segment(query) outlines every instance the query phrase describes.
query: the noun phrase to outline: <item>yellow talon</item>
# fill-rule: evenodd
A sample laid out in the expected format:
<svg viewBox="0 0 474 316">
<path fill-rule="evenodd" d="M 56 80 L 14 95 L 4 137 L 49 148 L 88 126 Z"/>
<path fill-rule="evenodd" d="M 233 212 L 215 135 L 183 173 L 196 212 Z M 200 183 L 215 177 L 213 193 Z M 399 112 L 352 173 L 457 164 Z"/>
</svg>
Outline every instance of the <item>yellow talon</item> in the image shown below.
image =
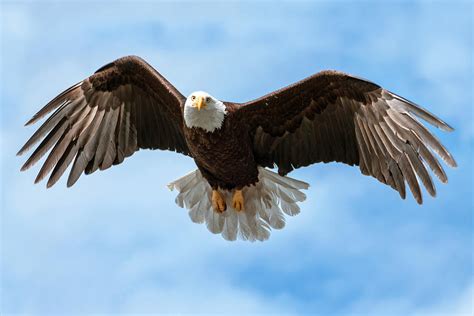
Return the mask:
<svg viewBox="0 0 474 316">
<path fill-rule="evenodd" d="M 226 205 L 225 201 L 222 196 L 217 190 L 213 190 L 212 193 L 212 206 L 215 212 L 216 211 L 218 213 L 223 213 L 226 209 Z"/>
<path fill-rule="evenodd" d="M 233 208 L 237 211 L 242 211 L 244 208 L 244 198 L 242 192 L 242 190 L 235 190 L 233 197 L 232 204 Z"/>
</svg>

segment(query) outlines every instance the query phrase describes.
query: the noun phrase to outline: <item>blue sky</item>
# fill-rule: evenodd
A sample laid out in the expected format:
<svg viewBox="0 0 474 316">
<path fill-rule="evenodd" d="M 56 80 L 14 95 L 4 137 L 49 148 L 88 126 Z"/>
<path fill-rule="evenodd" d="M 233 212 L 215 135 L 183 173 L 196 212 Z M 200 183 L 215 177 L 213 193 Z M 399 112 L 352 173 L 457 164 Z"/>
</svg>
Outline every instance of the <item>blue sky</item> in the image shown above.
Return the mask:
<svg viewBox="0 0 474 316">
<path fill-rule="evenodd" d="M 54 314 L 200 312 L 348 315 L 465 315 L 473 313 L 473 183 L 472 152 L 474 140 L 473 117 L 473 5 L 469 2 L 303 2 L 285 3 L 145 2 L 112 4 L 92 2 L 1 2 L 1 130 L 1 314 Z M 447 169 L 449 184 L 439 186 L 437 199 L 427 198 L 421 207 L 410 197 L 403 202 L 394 191 L 371 178 L 362 176 L 358 169 L 339 164 L 317 165 L 292 172 L 293 177 L 311 183 L 307 201 L 301 204 L 301 214 L 288 219 L 285 229 L 274 232 L 265 243 L 229 242 L 190 221 L 186 211 L 174 205 L 175 193 L 167 191 L 166 184 L 196 167 L 191 159 L 168 152 L 140 151 L 122 165 L 80 179 L 74 187 L 67 190 L 64 179 L 47 191 L 44 184 L 32 185 L 39 166 L 25 173 L 18 172 L 25 158 L 14 155 L 36 127 L 21 127 L 34 112 L 64 89 L 87 76 L 106 63 L 128 54 L 140 55 L 161 72 L 185 95 L 195 90 L 204 90 L 223 100 L 247 101 L 324 69 L 336 69 L 364 77 L 428 108 L 456 128 L 454 133 L 435 132 L 457 158 L 458 169 Z"/>
</svg>

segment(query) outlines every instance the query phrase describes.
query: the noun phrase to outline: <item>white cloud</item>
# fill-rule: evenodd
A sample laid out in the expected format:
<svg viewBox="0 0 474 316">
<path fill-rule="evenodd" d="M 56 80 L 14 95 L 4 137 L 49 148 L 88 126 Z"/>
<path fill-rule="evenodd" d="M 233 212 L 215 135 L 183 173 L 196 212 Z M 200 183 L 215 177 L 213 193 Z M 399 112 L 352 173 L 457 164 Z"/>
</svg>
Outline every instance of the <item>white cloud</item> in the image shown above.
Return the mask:
<svg viewBox="0 0 474 316">
<path fill-rule="evenodd" d="M 474 284 L 472 283 L 469 285 L 456 296 L 448 299 L 445 299 L 431 307 L 427 309 L 423 309 L 419 310 L 414 313 L 416 315 L 452 316 L 466 316 L 474 314 Z"/>
<path fill-rule="evenodd" d="M 187 282 L 176 287 L 169 287 L 165 286 L 161 288 L 141 289 L 129 297 L 124 303 L 123 311 L 131 313 L 184 313 L 201 314 L 218 313 L 234 315 L 263 314 L 282 314 L 287 315 L 292 314 L 287 301 L 278 297 L 270 299 L 262 297 L 257 293 L 240 289 L 230 286 L 221 280 L 217 280 L 209 284 L 208 279 L 201 279 L 199 283 Z"/>
<path fill-rule="evenodd" d="M 360 314 L 369 315 L 407 315 L 420 316 L 424 315 L 435 316 L 465 316 L 472 315 L 474 311 L 473 303 L 474 293 L 473 289 L 474 285 L 470 284 L 459 292 L 455 293 L 446 298 L 442 298 L 440 301 L 434 302 L 428 306 L 420 308 L 419 304 L 411 301 L 405 297 L 401 297 L 397 299 L 388 299 L 361 301 L 351 307 L 350 311 L 348 313 L 356 315 Z"/>
<path fill-rule="evenodd" d="M 32 31 L 31 18 L 28 11 L 25 10 L 25 6 L 15 6 L 2 3 L 2 9 L 0 13 L 0 17 L 2 18 L 2 34 L 8 38 L 1 40 L 16 41 L 25 41 L 29 39 Z"/>
</svg>

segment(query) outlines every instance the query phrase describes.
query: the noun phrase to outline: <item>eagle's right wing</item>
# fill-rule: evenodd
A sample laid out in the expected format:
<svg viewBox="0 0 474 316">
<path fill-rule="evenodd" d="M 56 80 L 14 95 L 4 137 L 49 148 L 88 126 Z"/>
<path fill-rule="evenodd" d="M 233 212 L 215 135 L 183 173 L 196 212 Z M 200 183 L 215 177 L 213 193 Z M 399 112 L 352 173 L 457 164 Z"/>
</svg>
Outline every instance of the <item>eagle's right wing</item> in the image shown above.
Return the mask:
<svg viewBox="0 0 474 316">
<path fill-rule="evenodd" d="M 21 155 L 42 139 L 40 144 L 22 167 L 22 171 L 28 169 L 52 148 L 34 183 L 41 180 L 52 170 L 47 186 L 54 185 L 69 165 L 74 162 L 66 185 L 72 186 L 84 171 L 87 175 L 99 169 L 103 170 L 120 163 L 139 149 L 166 149 L 190 155 L 183 133 L 183 119 L 182 110 L 185 99 L 163 76 L 139 57 L 129 56 L 117 60 L 101 68 L 91 76 L 66 90 L 51 101 L 28 121 L 26 125 L 32 124 L 50 112 L 55 110 L 19 151 L 17 155 Z"/>
<path fill-rule="evenodd" d="M 396 189 L 404 199 L 406 181 L 418 203 L 422 203 L 422 196 L 418 182 L 419 178 L 431 195 L 435 196 L 435 187 L 426 167 L 430 168 L 442 182 L 447 182 L 447 177 L 434 152 L 450 166 L 456 166 L 455 160 L 442 144 L 434 137 L 418 119 L 419 118 L 446 131 L 453 130 L 450 126 L 432 114 L 415 104 L 371 82 L 336 71 L 324 71 L 299 82 L 250 102 L 240 105 L 236 113 L 242 121 L 247 123 L 253 136 L 255 156 L 261 165 L 269 167 L 278 166 L 280 175 L 285 175 L 293 169 L 319 162 L 341 162 L 351 165 L 359 165 L 363 174 L 372 176 Z"/>
</svg>

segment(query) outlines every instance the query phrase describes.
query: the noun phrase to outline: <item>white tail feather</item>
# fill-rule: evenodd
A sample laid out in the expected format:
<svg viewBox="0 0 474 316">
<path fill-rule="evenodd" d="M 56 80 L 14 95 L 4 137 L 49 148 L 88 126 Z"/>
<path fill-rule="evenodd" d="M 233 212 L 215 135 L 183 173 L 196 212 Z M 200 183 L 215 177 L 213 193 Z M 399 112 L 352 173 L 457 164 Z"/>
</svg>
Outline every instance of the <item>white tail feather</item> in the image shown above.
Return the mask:
<svg viewBox="0 0 474 316">
<path fill-rule="evenodd" d="M 213 211 L 211 199 L 212 190 L 209 184 L 202 176 L 199 170 L 193 171 L 169 184 L 167 188 L 171 190 L 176 189 L 179 193 L 175 200 L 178 206 L 188 209 L 191 220 L 196 223 L 206 223 L 207 228 L 214 234 L 220 233 L 227 240 L 235 240 L 239 237 L 244 240 L 254 241 L 258 240 L 262 241 L 268 239 L 271 229 L 282 229 L 285 224 L 285 214 L 293 216 L 299 213 L 300 209 L 297 203 L 305 200 L 306 196 L 301 190 L 310 187 L 307 183 L 278 174 L 259 166 L 259 180 L 255 185 L 243 188 L 244 204 L 244 210 L 239 212 L 232 208 L 232 192 L 225 190 L 221 191 L 227 205 L 227 210 L 221 214 Z"/>
</svg>

